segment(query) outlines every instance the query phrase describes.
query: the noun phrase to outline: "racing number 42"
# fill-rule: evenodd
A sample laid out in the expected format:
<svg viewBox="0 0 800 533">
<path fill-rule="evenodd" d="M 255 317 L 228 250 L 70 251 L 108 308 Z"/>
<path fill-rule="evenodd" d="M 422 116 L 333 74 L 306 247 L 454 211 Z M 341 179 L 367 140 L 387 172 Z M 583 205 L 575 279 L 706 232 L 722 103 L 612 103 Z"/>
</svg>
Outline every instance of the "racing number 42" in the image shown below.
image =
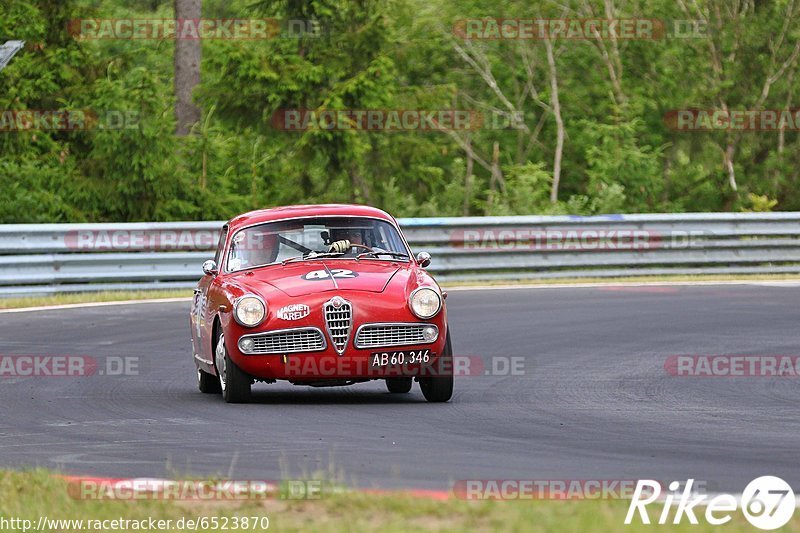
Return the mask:
<svg viewBox="0 0 800 533">
<path fill-rule="evenodd" d="M 358 275 L 351 270 L 345 269 L 331 269 L 330 273 L 326 270 L 317 270 L 309 272 L 304 276 L 305 279 L 310 280 L 316 280 L 327 279 L 331 277 L 339 279 L 348 278 L 354 278 Z"/>
</svg>

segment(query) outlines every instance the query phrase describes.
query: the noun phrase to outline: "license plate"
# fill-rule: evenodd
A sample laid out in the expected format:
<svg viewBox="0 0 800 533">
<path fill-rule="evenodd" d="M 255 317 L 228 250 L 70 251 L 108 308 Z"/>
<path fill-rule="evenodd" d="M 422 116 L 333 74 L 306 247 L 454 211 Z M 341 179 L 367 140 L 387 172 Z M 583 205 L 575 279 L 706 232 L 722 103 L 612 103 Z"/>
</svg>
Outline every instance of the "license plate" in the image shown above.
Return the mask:
<svg viewBox="0 0 800 533">
<path fill-rule="evenodd" d="M 429 348 L 424 350 L 392 351 L 374 352 L 370 354 L 371 367 L 378 368 L 400 366 L 414 364 L 426 364 L 431 361 L 431 357 Z"/>
</svg>

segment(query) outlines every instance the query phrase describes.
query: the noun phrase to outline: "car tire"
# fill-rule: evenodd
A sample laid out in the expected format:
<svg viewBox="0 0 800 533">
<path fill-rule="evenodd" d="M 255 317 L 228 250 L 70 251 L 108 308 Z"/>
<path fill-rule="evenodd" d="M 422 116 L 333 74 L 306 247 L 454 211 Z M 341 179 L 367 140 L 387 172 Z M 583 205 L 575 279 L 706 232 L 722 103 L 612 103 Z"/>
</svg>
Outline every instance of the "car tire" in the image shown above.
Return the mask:
<svg viewBox="0 0 800 533">
<path fill-rule="evenodd" d="M 386 381 L 387 388 L 390 393 L 397 394 L 403 394 L 411 392 L 413 382 L 412 378 L 387 378 Z"/>
<path fill-rule="evenodd" d="M 215 376 L 197 368 L 198 387 L 201 393 L 208 394 L 217 394 L 221 392 L 220 380 Z"/>
<path fill-rule="evenodd" d="M 439 377 L 423 377 L 419 378 L 420 388 L 426 400 L 433 403 L 441 403 L 449 401 L 452 397 L 454 385 L 453 370 L 453 357 L 451 339 L 448 325 L 445 348 L 439 358 L 438 368 L 446 375 Z"/>
<path fill-rule="evenodd" d="M 223 397 L 226 403 L 249 403 L 251 394 L 251 380 L 249 376 L 236 366 L 230 357 L 225 346 L 224 335 L 222 332 L 218 338 L 215 350 L 215 363 L 219 377 L 219 382 Z"/>
</svg>

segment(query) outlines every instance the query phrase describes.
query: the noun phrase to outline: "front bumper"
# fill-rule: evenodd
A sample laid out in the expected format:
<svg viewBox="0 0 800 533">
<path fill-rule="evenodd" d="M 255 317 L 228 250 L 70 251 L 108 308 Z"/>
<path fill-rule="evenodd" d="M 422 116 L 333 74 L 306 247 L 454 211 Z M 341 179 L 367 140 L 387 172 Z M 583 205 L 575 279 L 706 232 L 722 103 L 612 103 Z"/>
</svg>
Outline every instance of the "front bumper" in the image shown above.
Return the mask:
<svg viewBox="0 0 800 533">
<path fill-rule="evenodd" d="M 337 294 L 324 293 L 284 302 L 271 302 L 267 319 L 258 327 L 246 328 L 233 321 L 229 313 L 222 317 L 227 351 L 233 361 L 241 370 L 259 380 L 287 380 L 297 382 L 313 380 L 351 380 L 378 379 L 410 374 L 420 376 L 448 370 L 435 368 L 445 349 L 447 334 L 447 315 L 444 307 L 434 318 L 421 320 L 412 314 L 408 307 L 406 298 L 401 299 L 354 292 L 341 292 L 341 306 L 331 309 L 329 305 L 337 299 Z M 385 368 L 375 368 L 371 359 L 373 352 L 400 352 L 407 354 L 425 352 L 429 358 L 423 363 L 406 363 Z M 284 332 L 291 337 L 261 345 L 262 350 L 270 354 L 257 354 L 258 350 L 242 350 L 239 345 L 240 339 L 274 334 Z M 276 310 L 289 303 L 303 303 L 309 310 L 308 315 L 297 320 L 287 320 L 278 315 Z M 435 329 L 436 337 L 434 341 L 427 341 L 424 330 L 428 327 Z M 413 326 L 416 330 L 411 333 L 397 330 L 396 325 Z M 342 306 L 350 306 L 350 314 L 343 318 L 338 314 L 346 308 Z M 301 352 L 290 348 L 298 343 L 305 346 Z M 343 339 L 344 326 L 348 328 L 346 343 Z M 373 326 L 384 328 L 375 330 Z"/>
<path fill-rule="evenodd" d="M 273 332 L 247 333 L 236 338 L 226 337 L 227 348 L 235 364 L 245 372 L 258 379 L 269 380 L 287 380 L 297 382 L 312 380 L 349 380 L 382 379 L 389 377 L 420 377 L 446 375 L 453 370 L 446 365 L 452 365 L 442 358 L 446 342 L 446 331 L 434 324 L 424 323 L 419 326 L 436 328 L 437 338 L 433 341 L 420 344 L 409 344 L 407 339 L 396 346 L 382 346 L 356 347 L 363 345 L 364 337 L 352 336 L 341 356 L 335 349 L 325 333 L 317 328 L 307 327 L 294 330 L 280 330 Z M 240 339 L 253 339 L 265 333 L 287 333 L 295 336 L 300 329 L 307 332 L 318 331 L 325 345 L 316 344 L 312 351 L 298 351 L 290 349 L 276 353 L 264 354 L 243 353 L 240 347 Z M 372 324 L 366 324 L 357 329 L 368 328 Z M 278 349 L 281 343 L 270 343 Z M 307 344 L 308 340 L 304 338 L 301 342 Z"/>
</svg>

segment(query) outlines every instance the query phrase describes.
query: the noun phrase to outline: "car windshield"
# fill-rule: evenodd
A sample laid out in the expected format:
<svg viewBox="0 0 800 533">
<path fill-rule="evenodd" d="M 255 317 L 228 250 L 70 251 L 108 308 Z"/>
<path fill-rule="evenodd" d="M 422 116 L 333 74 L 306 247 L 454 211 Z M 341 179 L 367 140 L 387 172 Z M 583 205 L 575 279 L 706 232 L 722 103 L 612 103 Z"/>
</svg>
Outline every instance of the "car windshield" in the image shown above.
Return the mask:
<svg viewBox="0 0 800 533">
<path fill-rule="evenodd" d="M 227 258 L 227 271 L 235 271 L 273 264 L 291 260 L 310 260 L 320 256 L 333 259 L 346 258 L 381 260 L 407 261 L 409 252 L 395 226 L 383 220 L 361 217 L 313 217 L 261 224 L 240 230 L 232 238 Z"/>
</svg>

